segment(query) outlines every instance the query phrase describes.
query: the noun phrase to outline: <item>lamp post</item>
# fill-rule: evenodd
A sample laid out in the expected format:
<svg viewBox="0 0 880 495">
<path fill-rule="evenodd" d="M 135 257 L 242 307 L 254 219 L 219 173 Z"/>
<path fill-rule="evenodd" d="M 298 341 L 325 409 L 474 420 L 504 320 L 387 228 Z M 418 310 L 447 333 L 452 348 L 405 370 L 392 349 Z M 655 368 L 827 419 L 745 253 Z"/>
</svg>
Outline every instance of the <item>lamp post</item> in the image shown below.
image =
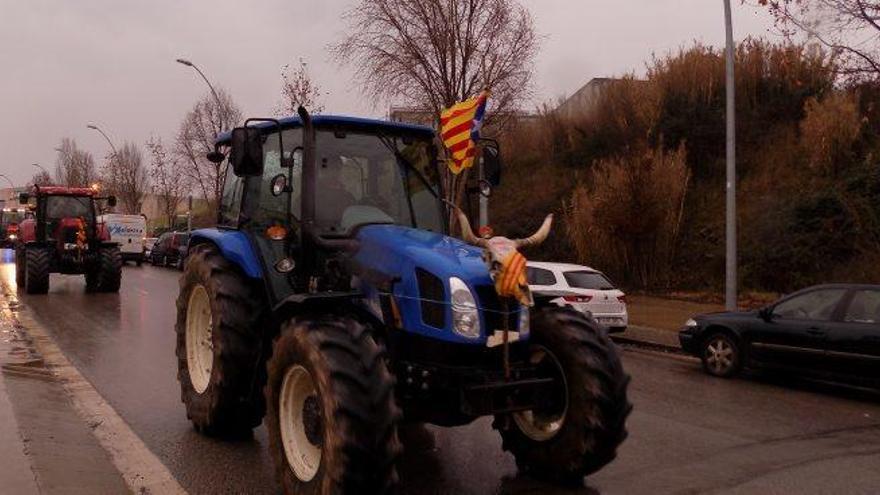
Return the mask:
<svg viewBox="0 0 880 495">
<path fill-rule="evenodd" d="M 216 103 L 221 119 L 221 127 L 222 127 L 225 115 L 223 106 L 218 94 L 209 80 L 199 68 L 199 67 L 192 62 L 186 59 L 178 58 L 176 62 L 188 67 L 193 68 L 201 77 L 210 89 Z"/>
<path fill-rule="evenodd" d="M 726 33 L 726 243 L 725 306 L 728 311 L 734 311 L 737 306 L 737 260 L 736 217 L 736 176 L 735 153 L 735 89 L 734 66 L 735 47 L 733 37 L 730 0 L 724 0 L 725 27 Z"/>
<path fill-rule="evenodd" d="M 15 187 L 13 181 L 4 174 L 0 174 L 0 178 L 1 177 L 7 181 L 10 185 L 14 192 Z"/>
<path fill-rule="evenodd" d="M 51 175 L 44 167 L 37 163 L 32 163 L 31 165 L 38 168 L 43 172 L 50 176 L 51 178 Z"/>
<path fill-rule="evenodd" d="M 104 131 L 97 126 L 93 124 L 87 124 L 87 128 L 94 130 L 100 133 L 108 143 L 112 149 L 113 155 L 112 154 L 114 160 L 118 157 L 118 153 L 116 147 Z"/>
</svg>

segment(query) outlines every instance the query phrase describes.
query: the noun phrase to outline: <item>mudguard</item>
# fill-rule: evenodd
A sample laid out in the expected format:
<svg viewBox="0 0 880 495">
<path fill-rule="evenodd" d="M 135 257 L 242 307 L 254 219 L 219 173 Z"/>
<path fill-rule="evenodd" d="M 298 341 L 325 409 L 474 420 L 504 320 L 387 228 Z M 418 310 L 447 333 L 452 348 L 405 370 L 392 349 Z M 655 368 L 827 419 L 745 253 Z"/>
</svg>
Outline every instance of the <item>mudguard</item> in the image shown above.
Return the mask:
<svg viewBox="0 0 880 495">
<path fill-rule="evenodd" d="M 226 259 L 239 267 L 246 276 L 257 279 L 262 279 L 262 270 L 259 259 L 246 235 L 238 230 L 223 230 L 215 228 L 193 230 L 189 244 L 190 249 L 198 244 L 209 242 L 216 245 Z"/>
</svg>

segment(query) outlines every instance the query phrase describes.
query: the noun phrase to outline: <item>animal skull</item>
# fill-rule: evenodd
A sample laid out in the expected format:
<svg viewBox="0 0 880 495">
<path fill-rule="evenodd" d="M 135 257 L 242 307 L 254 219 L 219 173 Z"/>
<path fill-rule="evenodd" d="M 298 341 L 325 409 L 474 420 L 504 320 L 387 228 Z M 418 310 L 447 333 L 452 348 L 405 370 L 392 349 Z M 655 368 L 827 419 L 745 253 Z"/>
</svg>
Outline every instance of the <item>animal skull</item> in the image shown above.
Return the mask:
<svg viewBox="0 0 880 495">
<path fill-rule="evenodd" d="M 532 236 L 522 239 L 511 239 L 501 236 L 496 236 L 486 239 L 475 236 L 467 218 L 459 208 L 457 213 L 462 232 L 463 241 L 483 249 L 483 258 L 488 267 L 498 295 L 502 297 L 512 297 L 518 300 L 523 305 L 532 306 L 533 302 L 526 276 L 526 259 L 517 249 L 541 244 L 549 234 L 552 223 L 553 215 L 547 215 L 542 225 Z"/>
</svg>

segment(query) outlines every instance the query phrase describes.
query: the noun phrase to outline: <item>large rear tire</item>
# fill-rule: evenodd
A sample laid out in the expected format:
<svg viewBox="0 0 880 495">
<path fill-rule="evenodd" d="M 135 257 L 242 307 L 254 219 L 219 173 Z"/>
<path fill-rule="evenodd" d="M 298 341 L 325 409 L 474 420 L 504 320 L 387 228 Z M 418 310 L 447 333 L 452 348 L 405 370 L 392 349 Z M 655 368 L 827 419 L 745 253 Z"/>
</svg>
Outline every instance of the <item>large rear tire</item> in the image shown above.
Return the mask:
<svg viewBox="0 0 880 495">
<path fill-rule="evenodd" d="M 615 458 L 618 446 L 627 438 L 625 423 L 632 407 L 627 398 L 628 375 L 624 371 L 615 347 L 606 334 L 597 325 L 580 313 L 566 308 L 547 308 L 537 312 L 532 320 L 531 359 L 543 375 L 554 376 L 562 386 L 556 390 L 546 409 L 497 416 L 492 426 L 501 433 L 504 449 L 513 453 L 520 470 L 533 476 L 567 484 L 582 482 L 584 476 L 596 472 Z"/>
<path fill-rule="evenodd" d="M 50 253 L 47 248 L 33 247 L 24 247 L 25 257 L 25 278 L 24 283 L 27 294 L 47 294 L 49 287 L 50 263 Z"/>
<path fill-rule="evenodd" d="M 109 292 L 118 292 L 121 286 L 122 260 L 120 251 L 118 247 L 101 247 L 98 253 L 98 261 L 92 272 L 86 274 L 86 287 L 88 291 Z"/>
<path fill-rule="evenodd" d="M 260 318 L 264 310 L 258 284 L 244 276 L 237 268 L 222 257 L 213 245 L 204 244 L 196 247 L 180 280 L 180 292 L 177 300 L 176 353 L 178 360 L 178 379 L 181 389 L 181 399 L 196 430 L 207 435 L 223 437 L 239 437 L 249 434 L 261 421 L 264 414 L 264 405 L 259 392 L 265 380 L 265 370 L 262 364 L 262 346 Z"/>
<path fill-rule="evenodd" d="M 394 402 L 394 379 L 387 369 L 384 351 L 363 325 L 349 318 L 328 316 L 309 320 L 291 320 L 284 325 L 268 366 L 268 380 L 265 390 L 270 451 L 279 482 L 285 494 L 383 494 L 392 492 L 398 481 L 395 464 L 401 450 L 396 428 L 400 413 Z"/>
</svg>

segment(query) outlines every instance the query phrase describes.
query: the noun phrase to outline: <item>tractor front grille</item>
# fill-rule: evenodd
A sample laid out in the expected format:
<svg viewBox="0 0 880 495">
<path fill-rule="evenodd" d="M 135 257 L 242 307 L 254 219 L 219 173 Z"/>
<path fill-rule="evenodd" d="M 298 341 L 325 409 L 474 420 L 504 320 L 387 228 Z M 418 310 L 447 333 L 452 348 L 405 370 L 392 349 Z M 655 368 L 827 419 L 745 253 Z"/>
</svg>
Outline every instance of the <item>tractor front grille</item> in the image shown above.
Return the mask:
<svg viewBox="0 0 880 495">
<path fill-rule="evenodd" d="M 444 285 L 441 279 L 427 271 L 420 268 L 416 268 L 416 277 L 419 291 L 421 316 L 424 324 L 440 329 L 446 328 L 446 311 L 444 302 L 446 298 Z"/>
<path fill-rule="evenodd" d="M 476 294 L 478 302 L 486 327 L 483 331 L 486 335 L 491 335 L 493 331 L 503 329 L 505 322 L 504 318 L 507 316 L 510 330 L 516 330 L 518 326 L 518 320 L 515 313 L 510 315 L 506 315 L 507 312 L 515 312 L 518 307 L 517 302 L 513 300 L 509 301 L 506 309 L 504 304 L 499 297 L 495 288 L 493 285 L 483 285 L 475 287 Z"/>
</svg>

